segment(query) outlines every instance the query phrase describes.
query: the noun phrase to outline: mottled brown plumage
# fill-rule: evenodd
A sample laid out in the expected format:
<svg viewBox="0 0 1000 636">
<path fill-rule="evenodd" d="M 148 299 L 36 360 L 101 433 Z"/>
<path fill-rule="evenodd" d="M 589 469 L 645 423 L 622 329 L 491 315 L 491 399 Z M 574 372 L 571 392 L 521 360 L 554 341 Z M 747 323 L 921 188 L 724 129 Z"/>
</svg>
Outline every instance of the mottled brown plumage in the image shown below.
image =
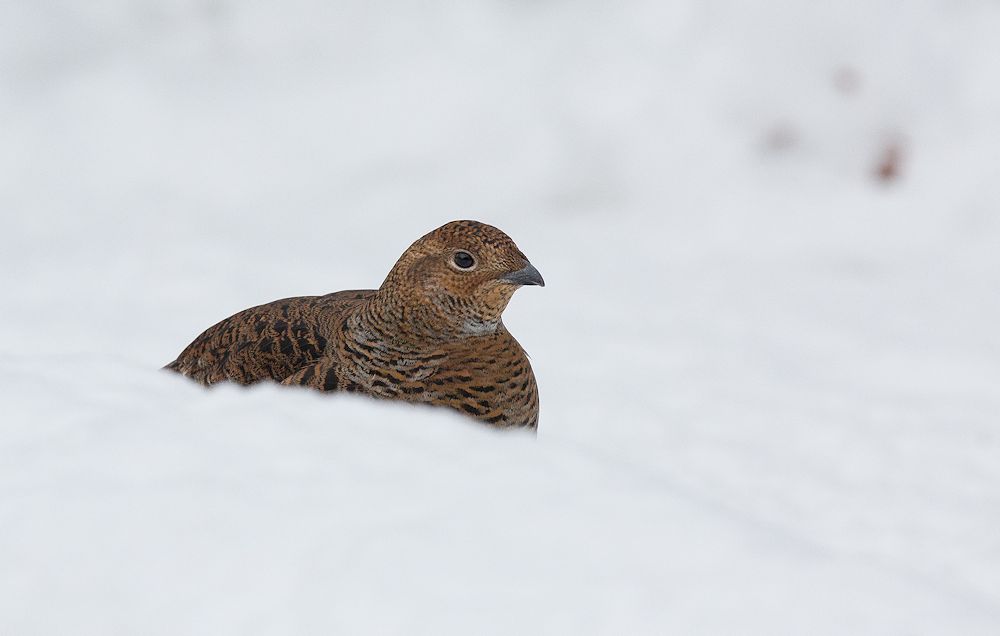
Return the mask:
<svg viewBox="0 0 1000 636">
<path fill-rule="evenodd" d="M 327 391 L 354 391 L 378 397 L 450 407 L 497 427 L 537 427 L 538 395 L 534 375 L 524 350 L 505 328 L 500 317 L 515 290 L 522 285 L 545 285 L 540 275 L 506 234 L 491 226 L 473 221 L 454 221 L 420 238 L 404 252 L 378 290 L 343 291 L 321 296 L 287 298 L 241 311 L 204 331 L 167 367 L 206 385 L 229 380 L 243 384 L 269 380 Z"/>
</svg>

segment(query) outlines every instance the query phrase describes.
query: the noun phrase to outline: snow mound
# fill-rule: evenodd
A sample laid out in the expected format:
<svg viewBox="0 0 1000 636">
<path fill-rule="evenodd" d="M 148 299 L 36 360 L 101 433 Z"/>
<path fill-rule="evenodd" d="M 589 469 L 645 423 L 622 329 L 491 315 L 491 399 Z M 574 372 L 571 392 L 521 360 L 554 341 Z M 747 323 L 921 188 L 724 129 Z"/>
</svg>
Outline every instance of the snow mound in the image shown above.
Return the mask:
<svg viewBox="0 0 1000 636">
<path fill-rule="evenodd" d="M 991 0 L 842 3 L 768 2 L 471 3 L 382 8 L 363 2 L 197 0 L 65 2 L 15 0 L 0 4 L 0 557 L 0 634 L 327 634 L 333 633 L 806 634 L 998 634 L 1000 624 L 1000 224 L 996 150 L 1000 145 L 1000 7 Z M 243 308 L 282 297 L 377 286 L 407 244 L 454 218 L 477 218 L 507 231 L 546 278 L 546 288 L 518 291 L 504 321 L 530 354 L 541 390 L 540 433 L 500 435 L 448 412 L 268 386 L 206 390 L 159 369 L 205 327 Z"/>
</svg>

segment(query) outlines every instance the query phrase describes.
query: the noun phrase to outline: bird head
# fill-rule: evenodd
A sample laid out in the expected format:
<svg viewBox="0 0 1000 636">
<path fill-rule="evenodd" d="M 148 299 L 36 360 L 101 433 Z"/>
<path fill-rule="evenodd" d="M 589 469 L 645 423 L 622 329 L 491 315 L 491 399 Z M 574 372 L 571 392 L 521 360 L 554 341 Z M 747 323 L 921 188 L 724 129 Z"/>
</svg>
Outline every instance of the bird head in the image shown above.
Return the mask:
<svg viewBox="0 0 1000 636">
<path fill-rule="evenodd" d="M 522 285 L 544 285 L 543 278 L 510 238 L 498 228 L 475 221 L 461 220 L 447 223 L 414 242 L 401 256 L 379 290 L 379 295 L 389 297 L 402 304 L 402 312 L 447 334 L 478 335 L 495 331 L 500 322 L 501 315 L 515 291 Z"/>
</svg>

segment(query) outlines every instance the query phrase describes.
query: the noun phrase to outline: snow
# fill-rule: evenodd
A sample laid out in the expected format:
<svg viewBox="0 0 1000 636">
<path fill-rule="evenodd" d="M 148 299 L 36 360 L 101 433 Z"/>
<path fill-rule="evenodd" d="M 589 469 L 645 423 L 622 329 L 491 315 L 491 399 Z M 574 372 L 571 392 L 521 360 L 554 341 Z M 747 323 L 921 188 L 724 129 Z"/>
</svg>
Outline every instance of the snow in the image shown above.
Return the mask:
<svg viewBox="0 0 1000 636">
<path fill-rule="evenodd" d="M 999 6 L 986 0 L 846 3 L 677 1 L 396 4 L 198 0 L 40 3 L 20 0 L 0 4 L 0 299 L 0 634 L 626 633 L 631 634 L 1000 634 L 1000 182 Z M 160 370 L 203 328 L 241 308 L 282 297 L 377 285 L 403 249 L 418 236 L 454 218 L 478 218 L 508 231 L 548 283 L 516 293 L 504 321 L 532 356 L 542 398 L 539 434 L 498 434 L 448 412 L 268 386 L 206 390 Z M 888 181 L 876 175 L 893 152 L 899 165 Z"/>
</svg>

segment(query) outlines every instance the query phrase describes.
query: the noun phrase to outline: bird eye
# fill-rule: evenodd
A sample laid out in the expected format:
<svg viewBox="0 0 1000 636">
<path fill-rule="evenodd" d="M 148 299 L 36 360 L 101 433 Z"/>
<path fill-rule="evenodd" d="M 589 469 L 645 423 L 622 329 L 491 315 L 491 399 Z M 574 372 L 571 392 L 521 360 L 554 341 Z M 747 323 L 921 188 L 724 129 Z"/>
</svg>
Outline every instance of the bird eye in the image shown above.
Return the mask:
<svg viewBox="0 0 1000 636">
<path fill-rule="evenodd" d="M 473 256 L 467 252 L 463 251 L 457 251 L 453 257 L 453 262 L 458 269 L 465 270 L 471 270 L 475 265 L 475 260 Z"/>
</svg>

